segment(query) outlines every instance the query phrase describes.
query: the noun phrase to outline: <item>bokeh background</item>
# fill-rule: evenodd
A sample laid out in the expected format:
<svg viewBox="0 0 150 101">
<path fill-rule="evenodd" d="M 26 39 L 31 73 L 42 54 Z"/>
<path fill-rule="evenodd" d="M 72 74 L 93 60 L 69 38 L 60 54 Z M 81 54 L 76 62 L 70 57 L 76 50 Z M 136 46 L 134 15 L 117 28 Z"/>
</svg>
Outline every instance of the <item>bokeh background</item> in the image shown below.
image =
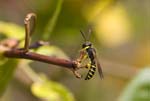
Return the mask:
<svg viewBox="0 0 150 101">
<path fill-rule="evenodd" d="M 84 41 L 79 31 L 81 29 L 85 30 L 88 25 L 93 25 L 93 29 L 91 37 L 91 41 L 97 50 L 98 57 L 104 72 L 104 80 L 100 80 L 98 73 L 89 81 L 82 80 L 75 78 L 73 74 L 69 70 L 61 68 L 58 66 L 50 65 L 38 62 L 31 62 L 30 67 L 37 73 L 42 73 L 46 75 L 50 80 L 55 81 L 65 86 L 73 95 L 76 101 L 117 101 L 124 91 L 127 85 L 134 79 L 141 69 L 149 66 L 150 62 L 150 28 L 149 30 L 150 22 L 150 0 L 0 0 L 0 21 L 14 23 L 24 28 L 23 20 L 27 13 L 33 12 L 37 14 L 37 22 L 35 31 L 32 37 L 32 42 L 39 40 L 49 41 L 51 45 L 55 46 L 61 49 L 63 56 L 65 55 L 71 59 L 75 59 L 79 55 L 79 51 L 81 48 L 81 46 Z M 27 82 L 29 81 L 22 78 L 29 78 L 27 77 L 22 77 L 23 73 L 20 73 L 20 69 L 16 69 L 11 81 L 10 81 L 4 96 L 5 101 L 46 101 L 35 96 L 31 92 L 29 88 L 31 84 Z M 133 101 L 148 101 L 147 99 L 145 100 L 130 100 Z M 55 50 L 51 53 L 58 54 Z M 150 84 L 148 82 L 148 88 L 150 88 Z M 81 73 L 86 74 L 84 71 Z M 57 67 L 55 68 L 49 68 L 51 67 Z"/>
</svg>

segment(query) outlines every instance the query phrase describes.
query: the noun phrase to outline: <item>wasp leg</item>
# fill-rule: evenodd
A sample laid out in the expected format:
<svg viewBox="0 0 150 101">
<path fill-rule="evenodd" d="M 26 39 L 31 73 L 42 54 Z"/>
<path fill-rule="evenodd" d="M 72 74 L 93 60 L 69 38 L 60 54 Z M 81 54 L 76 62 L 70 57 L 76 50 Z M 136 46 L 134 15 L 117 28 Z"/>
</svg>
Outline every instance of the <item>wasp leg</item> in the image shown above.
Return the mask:
<svg viewBox="0 0 150 101">
<path fill-rule="evenodd" d="M 77 72 L 78 71 L 74 69 L 73 72 L 73 73 L 76 77 L 77 78 L 82 78 L 82 75 Z"/>
<path fill-rule="evenodd" d="M 78 69 L 83 68 L 84 68 L 86 67 L 82 65 L 82 61 L 86 59 L 87 57 L 88 59 L 88 55 L 83 51 L 80 51 L 80 55 L 79 58 L 78 58 L 74 61 L 76 65 L 76 66 Z"/>
<path fill-rule="evenodd" d="M 82 66 L 81 66 L 75 69 L 81 69 L 85 68 L 86 69 L 90 69 L 91 67 L 91 63 L 86 64 L 88 65 Z"/>
<path fill-rule="evenodd" d="M 76 61 L 74 61 L 74 64 L 77 66 L 75 68 L 76 70 L 84 68 L 89 69 L 90 69 L 91 63 L 85 64 L 87 65 L 82 65 L 80 62 Z"/>
<path fill-rule="evenodd" d="M 83 60 L 87 58 L 89 56 L 87 56 L 85 51 L 84 50 L 83 48 L 81 51 L 80 49 L 80 53 L 79 58 L 76 59 L 77 62 L 81 63 L 82 61 Z"/>
<path fill-rule="evenodd" d="M 91 63 L 88 63 L 85 67 L 86 69 L 90 69 L 91 65 Z"/>
</svg>

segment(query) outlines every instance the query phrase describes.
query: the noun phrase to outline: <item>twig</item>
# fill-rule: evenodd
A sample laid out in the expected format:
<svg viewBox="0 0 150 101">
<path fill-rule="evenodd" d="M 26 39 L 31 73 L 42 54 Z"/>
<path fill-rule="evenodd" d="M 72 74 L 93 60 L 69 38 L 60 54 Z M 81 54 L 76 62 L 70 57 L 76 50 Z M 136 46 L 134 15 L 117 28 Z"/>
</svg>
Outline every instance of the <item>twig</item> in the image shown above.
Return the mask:
<svg viewBox="0 0 150 101">
<path fill-rule="evenodd" d="M 28 59 L 42 62 L 52 64 L 57 65 L 70 69 L 72 69 L 76 67 L 76 65 L 73 61 L 59 58 L 48 56 L 43 55 L 31 52 L 29 52 L 25 53 L 24 51 L 16 49 L 12 49 L 14 50 L 5 51 L 4 54 L 4 56 L 11 58 L 17 58 Z"/>
</svg>

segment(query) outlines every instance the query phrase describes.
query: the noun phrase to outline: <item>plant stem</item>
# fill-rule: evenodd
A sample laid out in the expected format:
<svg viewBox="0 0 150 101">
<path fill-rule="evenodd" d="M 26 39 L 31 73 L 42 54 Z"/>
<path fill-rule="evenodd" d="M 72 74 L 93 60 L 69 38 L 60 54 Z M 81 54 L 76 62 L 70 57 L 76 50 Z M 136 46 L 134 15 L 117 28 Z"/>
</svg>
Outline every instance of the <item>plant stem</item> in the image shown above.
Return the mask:
<svg viewBox="0 0 150 101">
<path fill-rule="evenodd" d="M 4 54 L 5 56 L 11 58 L 20 58 L 33 60 L 42 62 L 51 64 L 58 65 L 68 68 L 70 68 L 70 69 L 75 67 L 76 66 L 74 62 L 73 61 L 59 58 L 47 56 L 31 52 L 27 52 L 26 54 L 23 50 L 13 49 L 15 50 L 5 51 Z"/>
<path fill-rule="evenodd" d="M 58 0 L 57 4 L 56 9 L 51 19 L 49 20 L 47 25 L 46 25 L 43 37 L 44 40 L 48 40 L 57 22 L 58 17 L 61 11 L 62 5 L 64 0 Z"/>
</svg>

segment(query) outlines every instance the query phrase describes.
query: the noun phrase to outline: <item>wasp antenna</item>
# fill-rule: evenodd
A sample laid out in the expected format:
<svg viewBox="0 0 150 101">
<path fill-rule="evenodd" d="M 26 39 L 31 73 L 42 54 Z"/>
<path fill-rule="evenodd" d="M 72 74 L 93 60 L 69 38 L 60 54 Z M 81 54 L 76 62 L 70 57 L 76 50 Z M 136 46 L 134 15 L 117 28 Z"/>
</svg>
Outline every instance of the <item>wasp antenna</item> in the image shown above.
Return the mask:
<svg viewBox="0 0 150 101">
<path fill-rule="evenodd" d="M 80 28 L 80 32 L 85 41 L 87 41 L 86 36 L 85 38 L 85 34 Z"/>
<path fill-rule="evenodd" d="M 88 35 L 87 39 L 89 42 L 90 38 L 92 31 L 91 27 L 89 27 L 88 30 Z"/>
</svg>

